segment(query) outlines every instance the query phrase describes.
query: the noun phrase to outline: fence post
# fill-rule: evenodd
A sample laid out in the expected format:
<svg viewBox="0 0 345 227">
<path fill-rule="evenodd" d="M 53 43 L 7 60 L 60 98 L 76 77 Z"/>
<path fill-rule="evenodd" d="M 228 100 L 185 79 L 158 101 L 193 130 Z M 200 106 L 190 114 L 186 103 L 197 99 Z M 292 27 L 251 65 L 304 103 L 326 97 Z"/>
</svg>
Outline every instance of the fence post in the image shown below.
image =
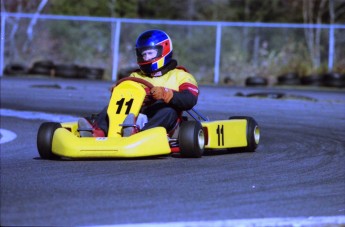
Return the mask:
<svg viewBox="0 0 345 227">
<path fill-rule="evenodd" d="M 334 44 L 335 46 L 334 39 L 334 27 L 332 23 L 329 28 L 329 48 L 328 65 L 328 72 L 331 72 L 333 70 L 334 54 Z"/>
<path fill-rule="evenodd" d="M 219 74 L 220 63 L 221 45 L 222 27 L 223 26 L 219 23 L 217 24 L 216 37 L 216 45 L 215 58 L 214 75 L 214 84 L 218 84 L 219 82 L 220 75 Z"/>
<path fill-rule="evenodd" d="M 3 75 L 4 63 L 4 54 L 5 32 L 5 24 L 6 18 L 7 16 L 5 12 L 1 12 L 1 16 L 2 18 L 1 23 L 0 40 L 0 77 L 4 76 Z"/>
<path fill-rule="evenodd" d="M 118 68 L 119 60 L 119 55 L 120 49 L 119 51 L 120 45 L 120 39 L 121 23 L 120 19 L 117 19 L 116 21 L 115 38 L 114 42 L 115 42 L 113 50 L 113 62 L 112 77 L 112 81 L 116 81 L 117 77 Z"/>
</svg>

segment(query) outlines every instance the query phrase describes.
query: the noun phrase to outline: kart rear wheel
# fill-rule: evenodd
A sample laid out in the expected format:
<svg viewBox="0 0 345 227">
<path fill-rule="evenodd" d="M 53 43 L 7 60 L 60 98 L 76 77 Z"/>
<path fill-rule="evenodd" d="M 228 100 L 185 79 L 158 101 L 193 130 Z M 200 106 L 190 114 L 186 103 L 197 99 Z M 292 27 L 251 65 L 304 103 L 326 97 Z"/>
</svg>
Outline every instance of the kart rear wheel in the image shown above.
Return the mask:
<svg viewBox="0 0 345 227">
<path fill-rule="evenodd" d="M 230 119 L 243 119 L 247 120 L 247 130 L 246 134 L 247 140 L 247 147 L 244 148 L 244 151 L 247 152 L 255 152 L 260 140 L 260 129 L 258 124 L 252 117 L 242 116 L 234 116 L 229 118 Z"/>
<path fill-rule="evenodd" d="M 203 130 L 201 125 L 200 122 L 194 121 L 187 121 L 181 123 L 178 136 L 179 145 L 180 149 L 180 153 L 182 157 L 195 158 L 199 158 L 202 156 L 204 149 L 205 143 L 205 139 Z"/>
<path fill-rule="evenodd" d="M 37 136 L 37 146 L 39 154 L 42 159 L 55 160 L 60 158 L 59 156 L 55 155 L 52 151 L 52 144 L 54 133 L 56 129 L 61 128 L 61 124 L 53 122 L 45 122 L 40 125 Z"/>
</svg>

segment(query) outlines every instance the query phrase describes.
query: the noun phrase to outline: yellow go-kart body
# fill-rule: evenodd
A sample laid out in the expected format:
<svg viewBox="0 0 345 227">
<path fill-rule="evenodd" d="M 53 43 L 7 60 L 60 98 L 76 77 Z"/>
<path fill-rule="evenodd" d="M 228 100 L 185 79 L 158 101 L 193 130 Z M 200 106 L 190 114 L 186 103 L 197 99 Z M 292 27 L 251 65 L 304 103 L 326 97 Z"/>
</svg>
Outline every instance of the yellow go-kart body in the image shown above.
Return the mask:
<svg viewBox="0 0 345 227">
<path fill-rule="evenodd" d="M 130 79 L 122 81 L 114 88 L 109 103 L 107 112 L 109 120 L 109 129 L 107 137 L 81 137 L 78 128 L 78 122 L 57 123 L 47 122 L 42 124 L 38 132 L 37 139 L 38 150 L 41 157 L 45 159 L 57 159 L 62 157 L 75 159 L 82 158 L 130 158 L 166 155 L 172 153 L 179 153 L 185 157 L 201 157 L 205 149 L 213 150 L 237 148 L 241 148 L 246 151 L 254 151 L 259 143 L 260 133 L 259 128 L 255 120 L 250 117 L 232 117 L 227 120 L 210 121 L 195 110 L 187 111 L 196 121 L 182 121 L 175 131 L 174 135 L 168 135 L 164 127 L 158 127 L 139 132 L 128 137 L 122 137 L 122 125 L 128 114 L 132 113 L 137 117 L 139 114 L 146 95 L 146 92 L 142 84 L 146 86 L 153 86 L 147 84 L 143 81 Z"/>
<path fill-rule="evenodd" d="M 201 122 L 205 132 L 207 130 L 208 137 L 206 141 L 205 148 L 212 149 L 237 148 L 235 147 L 245 147 L 248 145 L 247 138 L 246 133 L 247 135 L 247 120 L 243 119 L 235 119 L 231 120 L 207 121 Z"/>
<path fill-rule="evenodd" d="M 143 131 L 135 134 L 129 137 L 121 137 L 122 124 L 129 113 L 132 113 L 136 116 L 138 116 L 144 99 L 147 94 L 141 84 L 131 81 L 125 81 L 114 88 L 109 104 L 108 110 L 109 124 L 109 132 L 107 137 L 80 137 L 78 130 L 78 126 L 77 122 L 61 123 L 62 127 L 55 130 L 52 142 L 52 153 L 58 156 L 70 158 L 130 158 L 150 156 L 165 155 L 171 152 L 165 128 L 159 127 Z"/>
<path fill-rule="evenodd" d="M 63 123 L 61 128 L 59 128 L 55 131 L 52 146 L 52 152 L 58 156 L 72 158 L 129 158 L 164 155 L 170 154 L 170 149 L 165 129 L 161 127 L 156 128 L 137 133 L 129 137 L 79 137 L 77 130 L 76 132 L 77 124 L 75 123 Z M 73 131 L 69 131 L 70 127 Z"/>
</svg>

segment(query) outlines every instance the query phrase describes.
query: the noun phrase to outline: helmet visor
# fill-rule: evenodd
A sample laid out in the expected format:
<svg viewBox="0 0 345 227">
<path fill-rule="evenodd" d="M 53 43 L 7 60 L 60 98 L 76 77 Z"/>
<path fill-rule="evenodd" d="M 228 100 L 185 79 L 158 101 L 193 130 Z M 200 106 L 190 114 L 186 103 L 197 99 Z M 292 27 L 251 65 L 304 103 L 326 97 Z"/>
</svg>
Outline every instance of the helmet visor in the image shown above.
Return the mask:
<svg viewBox="0 0 345 227">
<path fill-rule="evenodd" d="M 156 46 L 154 47 L 146 47 L 138 48 L 136 49 L 137 55 L 137 59 L 138 63 L 149 63 L 155 60 L 156 58 L 161 57 L 162 53 L 162 46 Z"/>
</svg>

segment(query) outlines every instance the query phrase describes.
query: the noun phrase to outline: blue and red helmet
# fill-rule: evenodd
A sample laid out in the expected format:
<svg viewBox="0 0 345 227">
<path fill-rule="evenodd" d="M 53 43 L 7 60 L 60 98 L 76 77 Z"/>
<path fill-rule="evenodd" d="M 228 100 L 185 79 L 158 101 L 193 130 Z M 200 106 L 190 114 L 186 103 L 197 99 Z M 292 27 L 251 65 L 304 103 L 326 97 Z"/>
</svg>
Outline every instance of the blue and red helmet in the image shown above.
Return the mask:
<svg viewBox="0 0 345 227">
<path fill-rule="evenodd" d="M 153 73 L 159 70 L 165 66 L 171 61 L 173 53 L 173 48 L 171 40 L 169 36 L 164 32 L 160 30 L 150 30 L 141 34 L 138 38 L 136 42 L 136 46 L 137 62 L 140 68 L 144 73 L 149 74 Z M 152 49 L 157 50 L 157 56 L 149 60 L 145 61 L 142 54 L 144 51 Z"/>
</svg>

